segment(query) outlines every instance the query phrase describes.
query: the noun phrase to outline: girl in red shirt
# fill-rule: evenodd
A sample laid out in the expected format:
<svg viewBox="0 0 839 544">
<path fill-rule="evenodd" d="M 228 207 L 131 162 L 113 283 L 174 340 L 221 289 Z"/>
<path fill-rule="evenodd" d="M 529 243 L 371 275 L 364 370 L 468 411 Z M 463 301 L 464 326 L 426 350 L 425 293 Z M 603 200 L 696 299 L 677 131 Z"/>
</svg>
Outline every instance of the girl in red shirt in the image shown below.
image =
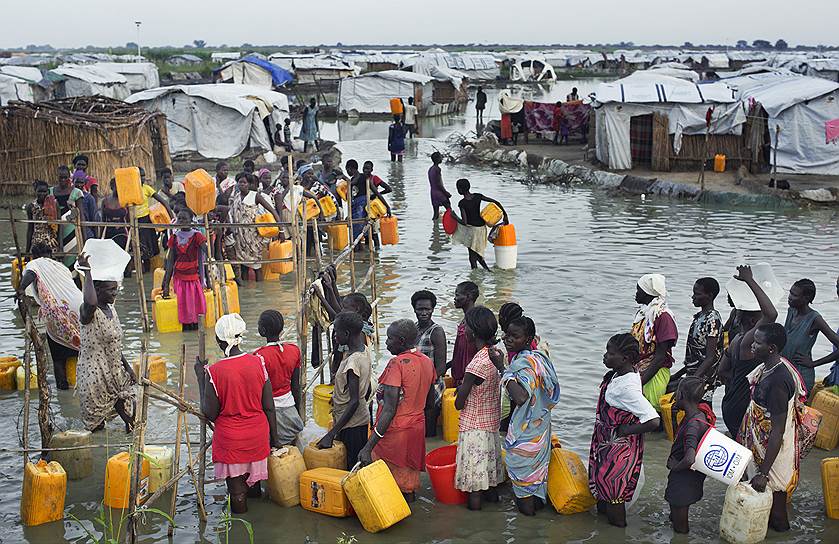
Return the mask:
<svg viewBox="0 0 839 544">
<path fill-rule="evenodd" d="M 187 225 L 194 222 L 192 211 L 186 207 L 180 207 L 177 213 L 177 223 L 184 226 L 174 232 L 168 239 L 168 253 L 165 266 L 165 273 L 162 285 L 162 296 L 168 299 L 170 280 L 174 277 L 174 291 L 178 304 L 178 318 L 184 330 L 198 330 L 199 315 L 206 314 L 206 302 L 203 286 L 207 284 L 204 266 L 204 255 L 206 251 L 206 237 L 201 232 Z"/>
</svg>

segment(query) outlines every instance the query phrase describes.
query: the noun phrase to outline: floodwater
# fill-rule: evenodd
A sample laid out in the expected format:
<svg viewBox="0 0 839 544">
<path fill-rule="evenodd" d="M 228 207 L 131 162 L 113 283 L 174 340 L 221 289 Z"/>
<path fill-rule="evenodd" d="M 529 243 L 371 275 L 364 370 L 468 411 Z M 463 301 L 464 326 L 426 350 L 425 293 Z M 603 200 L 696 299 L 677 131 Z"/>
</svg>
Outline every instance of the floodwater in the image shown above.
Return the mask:
<svg viewBox="0 0 839 544">
<path fill-rule="evenodd" d="M 450 132 L 474 127 L 471 111 L 464 116 L 424 122 L 424 138 L 410 143 L 403 165 L 388 162 L 384 122 L 326 124 L 323 137 L 339 138 L 344 159 L 374 160 L 376 172 L 394 187 L 390 200 L 399 219 L 400 245 L 384 247 L 377 262 L 382 325 L 412 315 L 409 298 L 415 290 L 429 288 L 440 298 L 435 318 L 444 325 L 451 344 L 460 313 L 451 304 L 455 284 L 470 279 L 481 287 L 481 302 L 496 310 L 504 301 L 518 301 L 535 321 L 540 335 L 549 342 L 563 391 L 552 418 L 563 446 L 587 457 L 598 387 L 605 370 L 600 360 L 608 336 L 628 329 L 635 311 L 635 282 L 642 273 L 657 272 L 667 275 L 670 302 L 682 335 L 676 349 L 678 361 L 694 309 L 690 305 L 691 285 L 698 276 L 713 275 L 724 285 L 739 263 L 770 261 L 784 286 L 805 275 L 815 281 L 819 290 L 815 306 L 831 325 L 839 324 L 839 307 L 833 287 L 836 278 L 839 228 L 835 211 L 824 209 L 780 212 L 705 206 L 693 203 L 611 195 L 593 188 L 526 185 L 519 171 L 462 165 L 443 165 L 444 182 L 454 194 L 455 179 L 469 177 L 474 189 L 502 201 L 518 231 L 519 265 L 515 271 L 470 271 L 465 248 L 451 244 L 441 227 L 432 224 L 426 174 L 430 154 Z M 343 534 L 356 536 L 361 543 L 486 541 L 491 542 L 699 542 L 716 541 L 724 493 L 722 485 L 708 479 L 703 500 L 691 509 L 692 535 L 673 537 L 663 496 L 669 443 L 661 433 L 648 436 L 645 459 L 646 481 L 639 500 L 629 514 L 627 529 L 615 529 L 591 512 L 564 518 L 547 508 L 532 519 L 516 514 L 509 487 L 502 488 L 502 502 L 475 514 L 462 507 L 436 504 L 426 478 L 412 516 L 380 535 L 366 534 L 356 519 L 329 518 L 295 508 L 284 509 L 266 500 L 251 500 L 249 513 L 241 517 L 253 523 L 256 542 L 334 542 Z M 86 542 L 86 533 L 68 518 L 73 514 L 90 530 L 102 497 L 105 456 L 99 453 L 92 478 L 68 483 L 65 522 L 24 529 L 18 519 L 22 456 L 17 452 L 22 393 L 0 393 L 0 412 L 7 429 L 0 440 L 0 516 L 6 528 L 0 542 Z M 815 449 L 803 463 L 802 480 L 791 507 L 792 532 L 782 535 L 768 533 L 772 542 L 828 542 L 839 524 L 824 517 L 818 463 L 830 453 Z M 216 542 L 225 491 L 223 483 L 207 484 L 209 522 L 198 524 L 193 486 L 184 478 L 177 504 L 175 542 Z M 287 276 L 278 281 L 240 287 L 241 311 L 250 328 L 245 347 L 259 347 L 255 321 L 262 310 L 276 307 L 289 316 L 294 310 L 292 280 Z M 9 288 L 10 260 L 15 248 L 7 228 L 0 233 L 0 328 L 4 354 L 22 355 L 23 339 Z M 130 361 L 139 352 L 139 311 L 133 282 L 126 282 L 116 305 L 126 331 L 125 350 Z M 171 388 L 182 341 L 194 354 L 197 334 L 151 334 L 151 351 L 168 357 Z M 147 444 L 174 439 L 176 411 L 152 400 Z M 58 430 L 79 429 L 78 403 L 71 392 L 53 391 L 53 420 Z M 148 515 L 142 529 L 142 542 L 164 541 L 167 527 L 163 519 Z M 95 439 L 112 445 L 111 455 L 127 438 L 115 420 Z M 246 542 L 241 525 L 232 528 L 230 542 Z M 822 356 L 830 347 L 820 338 L 813 355 Z M 724 291 L 716 301 L 723 316 L 728 312 Z M 380 372 L 387 358 L 383 341 L 377 364 Z M 367 265 L 360 256 L 356 267 L 361 278 Z M 197 420 L 190 418 L 191 437 L 197 438 Z M 156 506 L 168 510 L 168 494 Z M 33 423 L 31 435 L 37 444 L 37 427 Z M 348 280 L 346 269 L 341 269 L 344 286 Z M 189 364 L 188 384 L 195 384 Z M 486 261 L 494 263 L 490 245 Z M 186 394 L 195 400 L 194 386 Z"/>
</svg>

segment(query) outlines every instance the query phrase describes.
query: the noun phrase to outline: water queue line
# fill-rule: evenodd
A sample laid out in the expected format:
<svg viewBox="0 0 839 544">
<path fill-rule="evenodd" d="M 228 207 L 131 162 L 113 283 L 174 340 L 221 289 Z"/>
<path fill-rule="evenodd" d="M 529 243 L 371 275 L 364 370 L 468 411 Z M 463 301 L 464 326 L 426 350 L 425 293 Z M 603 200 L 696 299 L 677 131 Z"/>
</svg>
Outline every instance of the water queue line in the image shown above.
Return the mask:
<svg viewBox="0 0 839 544">
<path fill-rule="evenodd" d="M 126 248 L 131 247 L 143 325 L 138 380 L 141 391 L 138 414 L 136 406 L 132 443 L 118 446 L 130 446 L 132 454 L 129 458 L 128 528 L 129 542 L 137 542 L 136 515 L 169 490 L 173 490 L 169 513 L 174 519 L 178 482 L 188 474 L 195 488 L 199 519 L 206 520 L 205 493 L 206 454 L 213 442 L 206 436 L 206 428 L 212 426 L 199 409 L 184 398 L 186 363 L 186 343 L 182 344 L 176 393 L 150 380 L 148 346 L 150 324 L 143 280 L 139 235 L 139 228 L 181 228 L 182 224 L 163 223 L 139 224 L 137 220 L 134 205 L 129 205 L 129 223 L 83 221 L 74 209 L 73 220 L 45 220 L 15 219 L 11 205 L 7 207 L 16 248 L 17 262 L 23 269 L 24 257 L 17 236 L 17 223 L 30 224 L 71 225 L 75 227 L 77 253 L 69 255 L 79 256 L 82 250 L 82 228 L 124 227 L 131 233 Z M 324 261 L 319 241 L 314 244 L 315 250 L 313 259 L 307 256 L 307 233 L 310 220 L 313 233 L 319 233 L 317 219 L 293 214 L 291 222 L 258 222 L 259 227 L 278 228 L 291 227 L 292 257 L 262 259 L 258 261 L 239 261 L 212 258 L 212 244 L 208 244 L 207 262 L 212 281 L 217 319 L 230 305 L 219 296 L 217 266 L 227 264 L 265 264 L 291 262 L 296 270 L 296 318 L 297 336 L 301 349 L 301 363 L 307 368 L 308 314 L 314 283 L 322 270 Z M 149 398 L 169 404 L 177 409 L 176 440 L 161 444 L 175 444 L 173 466 L 179 470 L 147 497 L 143 498 L 143 462 L 133 462 L 145 448 Z M 30 462 L 29 418 L 31 367 L 31 351 L 35 352 L 39 399 L 39 420 L 41 435 L 41 456 L 49 452 L 90 450 L 114 445 L 83 444 L 72 446 L 51 448 L 52 430 L 48 416 L 49 388 L 46 376 L 46 353 L 40 336 L 22 298 L 19 302 L 19 310 L 26 324 L 24 411 L 23 449 L 14 452 L 23 454 L 25 468 Z M 336 269 L 345 264 L 350 265 L 351 293 L 370 285 L 372 303 L 375 344 L 379 345 L 378 297 L 376 279 L 376 260 L 372 242 L 367 244 L 369 268 L 359 283 L 355 268 L 355 256 L 358 246 L 372 231 L 372 225 L 376 218 L 368 217 L 360 233 L 336 256 L 330 243 L 329 261 Z M 323 343 L 319 341 L 320 363 L 311 377 L 300 385 L 303 398 L 316 382 L 324 383 Z M 187 415 L 197 416 L 201 426 L 198 449 L 194 456 Z M 201 314 L 199 321 L 198 350 L 200 359 L 206 361 L 205 316 Z M 327 227 L 346 226 L 349 233 L 354 232 L 352 213 L 347 214 L 348 219 L 320 223 Z M 254 223 L 212 223 L 212 229 L 237 228 L 255 228 Z M 181 446 L 186 443 L 187 464 L 180 470 Z M 205 211 L 203 224 L 190 224 L 212 231 Z M 327 353 L 332 351 L 331 338 L 325 329 L 318 334 L 327 333 Z M 306 402 L 297 407 L 305 421 Z M 309 263 L 314 263 L 312 280 L 308 279 Z M 296 197 L 292 191 L 292 210 L 296 209 Z M 170 522 L 167 534 L 173 535 L 174 525 Z M 295 186 L 300 181 L 294 176 L 290 183 Z M 66 472 L 63 489 L 66 493 Z M 63 518 L 63 507 L 59 513 Z"/>
</svg>

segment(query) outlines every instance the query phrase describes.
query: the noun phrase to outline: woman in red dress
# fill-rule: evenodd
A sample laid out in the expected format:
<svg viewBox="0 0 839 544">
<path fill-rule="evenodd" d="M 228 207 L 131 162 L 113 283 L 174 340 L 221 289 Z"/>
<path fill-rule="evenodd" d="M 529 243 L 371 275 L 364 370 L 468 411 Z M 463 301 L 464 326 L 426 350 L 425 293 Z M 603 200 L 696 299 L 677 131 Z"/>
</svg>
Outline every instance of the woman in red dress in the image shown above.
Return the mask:
<svg viewBox="0 0 839 544">
<path fill-rule="evenodd" d="M 168 239 L 168 253 L 165 266 L 165 273 L 162 284 L 162 296 L 168 299 L 170 280 L 174 277 L 173 286 L 178 305 L 178 318 L 184 330 L 198 330 L 199 315 L 206 314 L 206 301 L 203 288 L 207 284 L 203 256 L 206 252 L 206 237 L 197 229 L 187 226 L 195 221 L 192 212 L 188 207 L 180 207 L 177 213 L 177 223 L 184 226 L 174 232 Z"/>
<path fill-rule="evenodd" d="M 216 479 L 226 478 L 232 513 L 247 513 L 247 496 L 256 497 L 261 495 L 260 481 L 268 479 L 267 460 L 272 447 L 279 447 L 272 389 L 263 360 L 260 356 L 244 352 L 238 347 L 247 328 L 239 314 L 233 313 L 221 317 L 215 325 L 216 341 L 226 356 L 211 366 L 198 359 L 194 365 L 200 392 L 202 413 L 215 424 L 212 440 L 212 456 Z"/>
</svg>

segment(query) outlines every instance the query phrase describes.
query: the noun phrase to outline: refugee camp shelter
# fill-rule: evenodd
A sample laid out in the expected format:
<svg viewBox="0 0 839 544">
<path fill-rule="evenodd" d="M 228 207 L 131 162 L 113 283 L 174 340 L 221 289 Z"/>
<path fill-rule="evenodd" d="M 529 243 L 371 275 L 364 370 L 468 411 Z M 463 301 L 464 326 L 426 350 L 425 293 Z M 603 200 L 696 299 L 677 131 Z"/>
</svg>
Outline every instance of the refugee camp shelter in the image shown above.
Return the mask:
<svg viewBox="0 0 839 544">
<path fill-rule="evenodd" d="M 233 83 L 239 85 L 246 85 L 269 90 L 284 86 L 293 80 L 292 74 L 288 71 L 270 61 L 252 55 L 243 58 L 227 62 L 214 72 L 214 77 L 217 82 Z"/>
<path fill-rule="evenodd" d="M 53 182 L 58 165 L 69 165 L 76 154 L 85 154 L 90 158 L 89 173 L 104 184 L 103 192 L 107 191 L 107 180 L 112 179 L 115 168 L 141 165 L 149 173 L 172 165 L 167 145 L 167 133 L 164 115 L 116 100 L 97 96 L 70 98 L 36 103 L 15 102 L 0 109 L 0 189 L 5 194 L 31 193 L 31 182 L 37 179 Z"/>
<path fill-rule="evenodd" d="M 491 81 L 500 77 L 500 66 L 493 55 L 486 53 L 473 53 L 469 52 L 455 53 L 450 53 L 438 48 L 434 48 L 423 52 L 406 56 L 401 62 L 400 69 L 420 73 L 415 67 L 419 65 L 423 66 L 432 65 L 456 71 L 462 74 L 471 81 Z"/>
<path fill-rule="evenodd" d="M 0 72 L 0 106 L 6 105 L 11 101 L 15 100 L 20 101 L 31 102 L 35 102 L 34 94 L 30 83 L 17 77 Z"/>
<path fill-rule="evenodd" d="M 750 116 L 761 121 L 756 125 L 752 139 L 753 160 L 770 169 L 776 157 L 773 150 L 777 149 L 777 167 L 779 172 L 804 174 L 839 175 L 839 144 L 831 128 L 839 119 L 839 83 L 820 78 L 802 76 L 783 69 L 772 72 L 754 73 L 722 80 L 736 91 L 745 108 L 750 106 Z M 770 146 L 762 145 L 770 141 Z"/>
<path fill-rule="evenodd" d="M 166 59 L 166 63 L 175 66 L 183 66 L 198 65 L 204 62 L 202 58 L 195 55 L 189 54 L 179 54 L 170 56 Z"/>
<path fill-rule="evenodd" d="M 720 82 L 702 84 L 683 78 L 660 74 L 655 71 L 638 71 L 625 78 L 601 84 L 596 88 L 594 105 L 596 113 L 595 143 L 597 159 L 612 169 L 623 170 L 644 166 L 653 170 L 692 169 L 702 163 L 707 111 L 713 108 L 710 136 L 709 156 L 722 152 L 733 160 L 743 157 L 741 135 L 746 116 L 730 86 Z"/>
<path fill-rule="evenodd" d="M 357 67 L 363 73 L 398 69 L 400 63 L 406 55 L 406 52 L 370 51 L 352 51 L 340 51 L 341 58 Z"/>
<path fill-rule="evenodd" d="M 530 56 L 524 57 L 513 59 L 510 69 L 510 81 L 527 82 L 556 81 L 556 75 L 553 68 L 544 57 Z"/>
<path fill-rule="evenodd" d="M 463 80 L 437 79 L 432 76 L 403 71 L 391 70 L 366 74 L 340 80 L 338 92 L 338 112 L 344 116 L 390 115 L 390 99 L 401 98 L 407 103 L 408 97 L 413 97 L 420 115 L 426 117 L 461 111 L 467 102 Z"/>
<path fill-rule="evenodd" d="M 47 76 L 55 85 L 55 97 L 62 98 L 92 96 L 102 96 L 122 100 L 130 94 L 126 77 L 121 74 L 112 71 L 95 65 L 65 64 L 49 71 Z"/>
<path fill-rule="evenodd" d="M 40 69 L 30 66 L 0 65 L 0 105 L 5 105 L 11 100 L 19 100 L 31 102 L 36 102 L 51 99 L 52 85 L 44 79 Z"/>
<path fill-rule="evenodd" d="M 148 111 L 164 113 L 168 122 L 168 142 L 170 152 L 174 155 L 185 155 L 197 153 L 206 158 L 223 159 L 237 156 L 247 149 L 272 150 L 267 126 L 272 128 L 289 116 L 288 98 L 284 95 L 267 89 L 247 85 L 229 84 L 206 84 L 202 85 L 178 85 L 147 90 L 130 96 L 125 101 L 142 106 Z"/>
<path fill-rule="evenodd" d="M 361 72 L 353 64 L 337 57 L 331 56 L 319 56 L 311 58 L 297 58 L 292 61 L 292 67 L 296 84 L 322 84 L 334 86 L 342 79 L 356 75 Z"/>
<path fill-rule="evenodd" d="M 127 82 L 128 91 L 132 93 L 160 86 L 160 80 L 157 66 L 153 63 L 149 62 L 100 62 L 92 65 L 124 76 Z"/>
</svg>

